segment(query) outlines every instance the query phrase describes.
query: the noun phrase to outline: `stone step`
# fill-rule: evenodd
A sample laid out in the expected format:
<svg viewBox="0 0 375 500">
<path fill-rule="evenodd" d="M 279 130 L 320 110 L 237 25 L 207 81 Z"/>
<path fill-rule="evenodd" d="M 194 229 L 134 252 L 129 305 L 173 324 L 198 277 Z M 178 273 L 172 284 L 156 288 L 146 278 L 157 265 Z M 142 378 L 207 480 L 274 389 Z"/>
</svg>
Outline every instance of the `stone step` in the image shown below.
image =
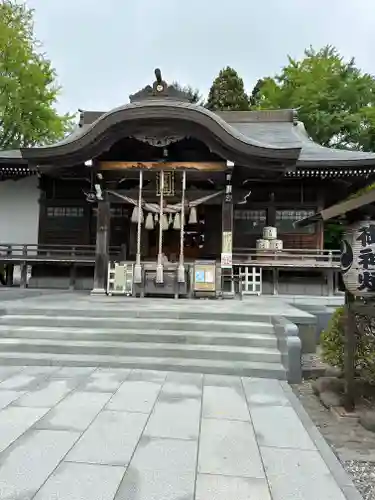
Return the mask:
<svg viewBox="0 0 375 500">
<path fill-rule="evenodd" d="M 71 312 L 65 316 L 57 316 L 6 314 L 0 318 L 0 325 L 27 326 L 33 326 L 37 327 L 46 326 L 50 326 L 54 327 L 58 326 L 83 328 L 82 327 L 95 329 L 118 328 L 149 330 L 156 331 L 176 330 L 183 331 L 197 331 L 231 333 L 273 333 L 274 329 L 273 324 L 266 322 L 255 322 L 231 321 L 191 319 L 151 318 L 103 317 L 99 316 L 91 317 L 76 316 Z"/>
<path fill-rule="evenodd" d="M 284 367 L 278 363 L 272 363 L 197 359 L 175 358 L 138 357 L 130 356 L 105 356 L 83 355 L 40 353 L 8 352 L 0 352 L 0 365 L 39 366 L 74 366 L 124 368 L 136 368 L 169 371 L 190 372 L 212 374 L 234 375 L 239 376 L 266 378 L 272 378 L 282 380 L 286 380 L 286 373 Z"/>
<path fill-rule="evenodd" d="M 50 353 L 55 354 L 70 354 L 77 355 L 81 354 L 101 356 L 123 356 L 169 358 L 183 358 L 243 361 L 256 361 L 270 363 L 281 363 L 281 354 L 277 349 L 253 347 L 222 346 L 210 345 L 179 344 L 136 342 L 131 343 L 100 341 L 72 341 L 37 339 L 22 339 L 0 338 L 0 352 Z"/>
<path fill-rule="evenodd" d="M 22 326 L 2 325 L 0 322 L 0 338 L 36 339 L 75 340 L 105 341 L 126 342 L 148 342 L 186 344 L 213 345 L 225 345 L 255 347 L 277 348 L 277 340 L 274 334 L 266 333 L 235 333 L 207 332 L 199 331 L 189 332 L 170 330 L 165 331 L 151 330 L 131 330 L 119 328 L 117 329 L 111 328 L 99 329 L 64 327 L 50 327 Z"/>
<path fill-rule="evenodd" d="M 149 308 L 147 302 L 144 302 L 142 307 L 139 306 L 140 302 L 132 303 L 129 307 L 126 300 L 119 306 L 117 302 L 114 308 L 112 303 L 104 304 L 99 304 L 97 308 L 94 304 L 84 309 L 81 307 L 67 309 L 66 307 L 42 308 L 44 307 L 7 307 L 5 312 L 10 315 L 43 316 L 53 317 L 60 316 L 78 316 L 86 318 L 96 317 L 107 318 L 140 318 L 153 320 L 158 319 L 191 320 L 216 321 L 264 322 L 271 323 L 271 315 L 265 315 L 250 313 L 244 303 L 241 312 L 222 312 L 222 304 L 219 300 L 215 305 L 218 306 L 210 310 L 205 310 L 200 307 L 199 303 L 192 301 L 188 309 L 181 309 L 181 307 L 161 307 L 156 308 L 153 303 Z"/>
</svg>

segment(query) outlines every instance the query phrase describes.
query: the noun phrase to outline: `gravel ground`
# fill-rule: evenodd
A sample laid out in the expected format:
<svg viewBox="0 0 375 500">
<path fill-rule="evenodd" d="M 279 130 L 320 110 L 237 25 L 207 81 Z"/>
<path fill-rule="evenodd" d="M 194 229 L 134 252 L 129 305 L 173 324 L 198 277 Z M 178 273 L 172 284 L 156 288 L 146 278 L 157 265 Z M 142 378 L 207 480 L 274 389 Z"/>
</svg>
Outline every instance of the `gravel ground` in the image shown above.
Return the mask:
<svg viewBox="0 0 375 500">
<path fill-rule="evenodd" d="M 375 463 L 373 462 L 359 461 L 353 460 L 351 461 L 347 461 L 343 464 L 348 473 L 352 476 L 353 480 L 358 490 L 362 495 L 364 500 L 375 500 Z"/>
<path fill-rule="evenodd" d="M 294 390 L 311 418 L 342 463 L 344 467 L 351 476 L 358 490 L 362 495 L 364 500 L 375 500 L 375 433 L 368 432 L 355 420 L 350 418 L 338 420 L 329 410 L 322 406 L 318 398 L 313 394 L 310 381 L 305 381 L 303 384 L 293 386 Z"/>
</svg>

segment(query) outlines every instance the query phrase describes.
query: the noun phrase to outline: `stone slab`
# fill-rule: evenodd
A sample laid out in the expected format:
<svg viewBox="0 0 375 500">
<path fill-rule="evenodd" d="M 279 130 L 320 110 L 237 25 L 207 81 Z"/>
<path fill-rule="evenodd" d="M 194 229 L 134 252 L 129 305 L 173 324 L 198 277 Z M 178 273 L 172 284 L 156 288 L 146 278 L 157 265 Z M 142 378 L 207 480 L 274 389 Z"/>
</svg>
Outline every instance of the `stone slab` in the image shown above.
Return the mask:
<svg viewBox="0 0 375 500">
<path fill-rule="evenodd" d="M 128 465 L 140 438 L 148 417 L 146 414 L 119 412 L 103 411 L 96 419 L 90 427 L 71 451 L 67 457 L 67 461 L 78 462 L 83 462 L 96 464 L 119 465 Z"/>
<path fill-rule="evenodd" d="M 164 439 L 154 438 L 142 438 L 135 454 L 116 495 L 115 500 L 194 500 L 195 477 L 197 446 L 196 441 Z"/>
<path fill-rule="evenodd" d="M 37 376 L 20 373 L 15 375 L 8 378 L 0 383 L 0 391 L 3 390 L 29 391 L 36 388 L 37 386 L 45 380 L 45 376 Z"/>
<path fill-rule="evenodd" d="M 242 378 L 244 389 L 249 406 L 289 406 L 290 403 L 278 380 L 263 379 L 255 378 Z"/>
<path fill-rule="evenodd" d="M 2 455 L 0 461 L 0 496 L 1 500 L 26 500 L 31 499 L 54 470 L 74 443 L 78 438 L 80 434 L 61 431 L 32 431 L 19 441 Z M 23 408 L 17 408 L 17 410 L 26 410 Z"/>
<path fill-rule="evenodd" d="M 156 370 L 138 369 L 133 369 L 127 378 L 128 381 L 137 381 L 152 382 L 158 384 L 163 384 L 167 376 L 167 372 L 163 371 Z"/>
<path fill-rule="evenodd" d="M 200 398 L 202 396 L 203 378 L 203 374 L 193 373 L 186 373 L 172 372 L 167 375 L 164 383 L 161 394 L 166 395 L 170 398 L 175 398 L 179 399 L 182 397 Z"/>
<path fill-rule="evenodd" d="M 198 471 L 202 473 L 241 477 L 260 478 L 265 477 L 255 436 L 254 431 L 250 422 L 233 421 L 227 420 L 202 419 L 199 454 Z"/>
<path fill-rule="evenodd" d="M 8 378 L 23 371 L 24 368 L 22 367 L 16 367 L 8 366 L 6 367 L 0 367 L 0 382 L 3 381 Z"/>
<path fill-rule="evenodd" d="M 117 390 L 124 381 L 131 371 L 127 369 L 107 369 L 101 368 L 90 374 L 80 386 L 79 390 L 83 391 L 106 392 L 116 392 Z"/>
<path fill-rule="evenodd" d="M 9 446 L 49 411 L 49 408 L 34 408 L 12 407 L 8 407 L 1 411 L 0 412 L 0 452 L 4 451 Z"/>
<path fill-rule="evenodd" d="M 94 372 L 96 368 L 94 367 L 63 367 L 59 369 L 54 373 L 53 377 L 58 378 L 70 378 L 83 377 L 88 376 Z"/>
<path fill-rule="evenodd" d="M 76 387 L 77 383 L 72 383 L 68 380 L 55 380 L 51 379 L 43 382 L 35 389 L 26 394 L 15 402 L 18 406 L 35 407 L 53 407 L 66 396 Z"/>
<path fill-rule="evenodd" d="M 23 369 L 22 374 L 26 374 L 28 375 L 48 377 L 53 376 L 53 374 L 59 371 L 60 369 L 59 367 L 43 366 L 27 366 L 27 367 Z"/>
<path fill-rule="evenodd" d="M 183 397 L 179 399 L 173 397 L 169 397 L 168 394 L 161 394 L 153 410 L 145 430 L 145 436 L 182 439 L 198 439 L 200 421 L 201 403 L 201 398 L 189 398 Z"/>
<path fill-rule="evenodd" d="M 252 407 L 250 410 L 255 432 L 260 446 L 266 446 L 282 448 L 290 448 L 310 450 L 316 450 L 315 446 L 292 407 L 271 406 L 264 407 Z"/>
<path fill-rule="evenodd" d="M 207 418 L 230 419 L 235 420 L 250 421 L 250 416 L 245 397 L 240 379 L 235 379 L 230 381 L 230 385 L 225 386 L 215 385 L 214 382 L 210 382 L 211 378 L 207 377 L 205 381 L 203 397 L 203 417 Z"/>
<path fill-rule="evenodd" d="M 72 431 L 84 431 L 91 423 L 112 396 L 112 393 L 97 393 L 77 391 L 69 395 L 54 408 L 43 418 L 36 424 L 36 428 L 41 429 L 69 430 Z"/>
<path fill-rule="evenodd" d="M 230 477 L 215 475 L 198 474 L 197 479 L 196 492 L 196 496 L 195 500 L 271 500 L 271 497 L 266 479 L 250 478 Z"/>
<path fill-rule="evenodd" d="M 106 409 L 118 411 L 149 413 L 153 407 L 163 384 L 151 381 L 143 380 L 137 380 L 129 379 L 124 382 L 108 404 Z"/>
<path fill-rule="evenodd" d="M 117 467 L 103 466 L 88 464 L 62 463 L 48 480 L 35 497 L 34 500 L 49 500 L 53 499 L 60 500 L 113 500 L 115 494 L 125 471 L 125 468 Z"/>
<path fill-rule="evenodd" d="M 317 451 L 281 449 L 261 447 L 261 453 L 270 487 L 273 500 L 314 500 L 318 499 L 331 500 L 345 500 L 345 496 L 337 484 L 323 460 Z"/>
<path fill-rule="evenodd" d="M 3 409 L 16 400 L 21 397 L 24 393 L 24 391 L 19 391 L 3 390 L 1 391 L 0 392 L 0 410 Z"/>
</svg>

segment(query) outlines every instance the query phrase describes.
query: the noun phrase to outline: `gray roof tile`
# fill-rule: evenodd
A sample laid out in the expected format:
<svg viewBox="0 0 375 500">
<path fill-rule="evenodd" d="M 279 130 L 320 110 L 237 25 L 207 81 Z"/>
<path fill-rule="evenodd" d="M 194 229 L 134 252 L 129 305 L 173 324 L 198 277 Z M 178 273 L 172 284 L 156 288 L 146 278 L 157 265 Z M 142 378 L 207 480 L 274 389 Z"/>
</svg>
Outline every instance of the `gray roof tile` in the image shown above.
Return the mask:
<svg viewBox="0 0 375 500">
<path fill-rule="evenodd" d="M 248 111 L 242 112 L 230 111 L 218 112 L 215 119 L 220 125 L 240 141 L 274 149 L 301 148 L 301 152 L 296 166 L 310 167 L 375 165 L 375 154 L 356 151 L 340 150 L 321 146 L 310 139 L 302 123 L 296 121 L 296 113 L 292 110 L 273 110 L 269 111 Z M 181 108 L 198 108 L 201 113 L 209 115 L 212 119 L 213 113 L 197 105 L 183 102 L 163 101 L 151 101 L 129 104 L 115 109 L 106 114 L 99 111 L 85 111 L 81 113 L 80 125 L 67 137 L 52 146 L 56 148 L 57 147 L 72 143 L 90 131 L 103 117 L 116 112 L 139 106 L 173 106 Z M 0 162 L 24 162 L 20 150 L 0 151 Z M 45 146 L 42 150 L 51 146 Z"/>
</svg>

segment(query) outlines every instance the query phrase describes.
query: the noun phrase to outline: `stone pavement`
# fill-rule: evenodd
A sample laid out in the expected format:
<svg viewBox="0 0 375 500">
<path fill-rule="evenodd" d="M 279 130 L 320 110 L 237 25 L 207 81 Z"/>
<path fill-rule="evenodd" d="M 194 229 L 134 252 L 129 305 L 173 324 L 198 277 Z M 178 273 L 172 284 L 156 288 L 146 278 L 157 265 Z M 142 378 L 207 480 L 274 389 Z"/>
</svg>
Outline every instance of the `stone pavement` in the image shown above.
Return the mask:
<svg viewBox="0 0 375 500">
<path fill-rule="evenodd" d="M 331 500 L 359 499 L 354 487 L 287 384 L 273 380 L 118 369 L 38 367 L 0 367 L 0 500 L 314 500 L 318 499 Z"/>
</svg>

